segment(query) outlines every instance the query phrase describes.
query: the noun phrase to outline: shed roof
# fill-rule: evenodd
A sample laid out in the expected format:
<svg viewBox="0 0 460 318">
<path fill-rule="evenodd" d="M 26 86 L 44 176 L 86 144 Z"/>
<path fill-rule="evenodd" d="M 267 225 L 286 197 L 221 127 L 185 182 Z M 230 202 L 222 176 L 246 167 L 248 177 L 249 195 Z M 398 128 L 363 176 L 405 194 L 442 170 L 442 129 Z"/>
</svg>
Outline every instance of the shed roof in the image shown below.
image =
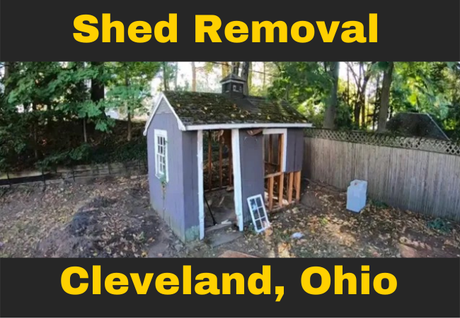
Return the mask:
<svg viewBox="0 0 460 318">
<path fill-rule="evenodd" d="M 243 83 L 247 81 L 246 80 L 239 76 L 233 73 L 231 73 L 228 75 L 219 82 L 222 83 L 230 81 L 243 82 Z"/>
<path fill-rule="evenodd" d="M 305 117 L 285 101 L 278 101 L 260 97 L 249 96 L 241 97 L 224 94 L 193 92 L 165 91 L 160 99 L 165 98 L 183 127 L 183 130 L 196 130 L 203 125 L 202 129 L 207 129 L 207 126 L 222 126 L 222 129 L 226 128 L 251 127 L 276 126 L 279 127 L 307 127 L 311 126 Z M 156 111 L 154 108 L 146 127 L 146 132 Z"/>
</svg>

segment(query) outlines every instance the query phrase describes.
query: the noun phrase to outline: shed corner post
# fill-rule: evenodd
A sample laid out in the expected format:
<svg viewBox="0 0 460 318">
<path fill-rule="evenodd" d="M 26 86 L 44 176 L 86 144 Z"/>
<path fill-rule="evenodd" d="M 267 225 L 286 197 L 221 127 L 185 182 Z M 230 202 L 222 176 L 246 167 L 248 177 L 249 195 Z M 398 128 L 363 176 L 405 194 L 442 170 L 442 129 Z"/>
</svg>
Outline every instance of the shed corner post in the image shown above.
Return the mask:
<svg viewBox="0 0 460 318">
<path fill-rule="evenodd" d="M 242 186 L 241 175 L 241 169 L 240 146 L 240 133 L 239 129 L 232 129 L 232 158 L 234 181 L 234 195 L 235 213 L 237 217 L 238 225 L 240 231 L 243 231 L 244 227 L 243 210 Z"/>
<path fill-rule="evenodd" d="M 200 240 L 203 240 L 205 235 L 205 227 L 204 204 L 204 194 L 203 171 L 203 131 L 198 129 L 197 134 L 197 153 L 198 161 L 197 159 L 198 179 L 198 206 L 199 210 L 198 212 L 199 218 L 200 236 Z"/>
</svg>

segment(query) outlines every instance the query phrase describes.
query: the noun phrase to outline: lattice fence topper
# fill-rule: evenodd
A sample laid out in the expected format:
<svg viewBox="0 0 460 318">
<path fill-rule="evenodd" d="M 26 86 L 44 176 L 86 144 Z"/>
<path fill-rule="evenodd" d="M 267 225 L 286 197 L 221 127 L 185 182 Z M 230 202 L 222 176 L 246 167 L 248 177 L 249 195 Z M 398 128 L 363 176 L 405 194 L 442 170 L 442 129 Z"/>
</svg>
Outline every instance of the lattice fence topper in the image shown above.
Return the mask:
<svg viewBox="0 0 460 318">
<path fill-rule="evenodd" d="M 411 137 L 395 136 L 382 134 L 353 131 L 337 131 L 333 130 L 310 128 L 312 129 L 306 129 L 305 136 L 311 138 L 317 138 L 356 143 L 380 146 L 402 148 L 427 151 L 460 156 L 460 143 L 452 141 L 445 141 L 434 139 Z"/>
</svg>

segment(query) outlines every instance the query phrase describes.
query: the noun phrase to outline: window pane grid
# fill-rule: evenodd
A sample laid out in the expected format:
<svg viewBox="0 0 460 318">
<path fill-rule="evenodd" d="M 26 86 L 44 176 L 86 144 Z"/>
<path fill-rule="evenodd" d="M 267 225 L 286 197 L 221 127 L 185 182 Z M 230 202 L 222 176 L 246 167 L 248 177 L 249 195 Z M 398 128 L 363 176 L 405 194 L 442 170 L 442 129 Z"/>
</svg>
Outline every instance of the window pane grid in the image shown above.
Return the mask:
<svg viewBox="0 0 460 318">
<path fill-rule="evenodd" d="M 262 195 L 258 195 L 247 199 L 248 201 L 251 214 L 255 228 L 256 232 L 261 232 L 270 226 L 266 212 L 265 207 L 262 200 Z"/>
<path fill-rule="evenodd" d="M 155 153 L 156 163 L 155 165 L 156 169 L 156 173 L 157 177 L 161 177 L 166 176 L 167 178 L 167 166 L 166 161 L 167 163 L 166 155 L 167 157 L 166 140 L 165 131 L 156 131 L 156 155 Z"/>
</svg>

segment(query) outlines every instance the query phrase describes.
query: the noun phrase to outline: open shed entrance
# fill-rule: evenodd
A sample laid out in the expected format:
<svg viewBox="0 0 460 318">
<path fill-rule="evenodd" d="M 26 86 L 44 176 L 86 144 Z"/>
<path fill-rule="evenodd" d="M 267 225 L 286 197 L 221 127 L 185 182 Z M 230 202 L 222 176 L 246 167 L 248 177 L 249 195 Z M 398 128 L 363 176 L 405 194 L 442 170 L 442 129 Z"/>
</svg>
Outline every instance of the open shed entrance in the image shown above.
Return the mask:
<svg viewBox="0 0 460 318">
<path fill-rule="evenodd" d="M 300 199 L 300 184 L 301 178 L 300 171 L 291 172 L 287 172 L 287 147 L 287 129 L 268 129 L 263 131 L 264 137 L 264 155 L 263 153 L 265 171 L 264 182 L 265 191 L 264 196 L 265 205 L 268 211 L 274 211 L 294 203 Z"/>
<path fill-rule="evenodd" d="M 214 130 L 212 131 L 203 131 L 203 175 L 205 226 L 207 228 L 217 225 L 224 224 L 236 224 L 237 220 L 235 209 L 233 183 L 232 130 Z"/>
</svg>

